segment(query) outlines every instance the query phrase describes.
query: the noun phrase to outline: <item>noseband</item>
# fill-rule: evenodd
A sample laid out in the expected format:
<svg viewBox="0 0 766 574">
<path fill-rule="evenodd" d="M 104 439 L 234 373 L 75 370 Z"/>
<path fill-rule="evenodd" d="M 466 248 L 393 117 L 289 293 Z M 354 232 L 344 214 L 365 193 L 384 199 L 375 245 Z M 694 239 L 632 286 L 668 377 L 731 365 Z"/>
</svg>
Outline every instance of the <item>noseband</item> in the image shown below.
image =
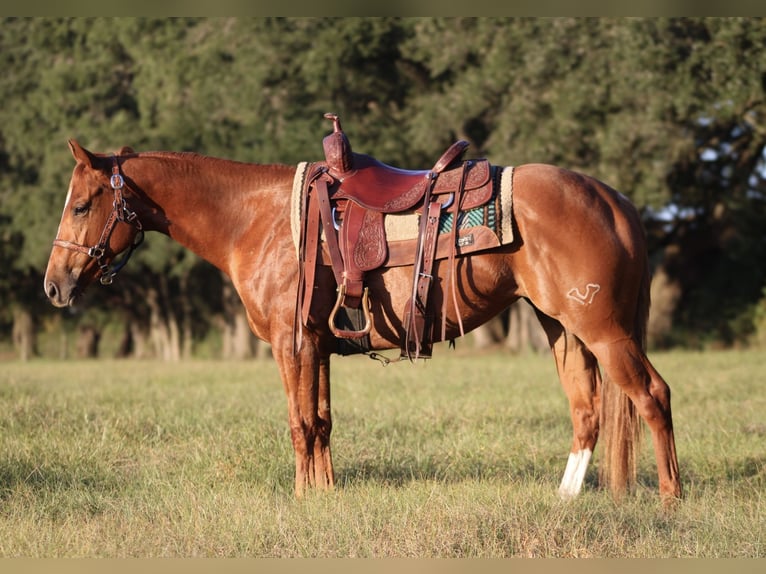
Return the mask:
<svg viewBox="0 0 766 574">
<path fill-rule="evenodd" d="M 100 284 L 107 285 L 112 283 L 115 276 L 127 263 L 134 251 L 143 242 L 144 234 L 141 223 L 137 219 L 136 213 L 128 209 L 122 191 L 125 185 L 116 156 L 112 156 L 113 164 L 110 183 L 114 193 L 113 209 L 106 222 L 98 243 L 91 247 L 56 238 L 52 245 L 83 253 L 96 259 L 101 271 Z M 131 224 L 139 231 L 124 257 L 114 266 L 110 266 L 104 259 L 109 240 L 117 222 L 123 222 Z"/>
</svg>

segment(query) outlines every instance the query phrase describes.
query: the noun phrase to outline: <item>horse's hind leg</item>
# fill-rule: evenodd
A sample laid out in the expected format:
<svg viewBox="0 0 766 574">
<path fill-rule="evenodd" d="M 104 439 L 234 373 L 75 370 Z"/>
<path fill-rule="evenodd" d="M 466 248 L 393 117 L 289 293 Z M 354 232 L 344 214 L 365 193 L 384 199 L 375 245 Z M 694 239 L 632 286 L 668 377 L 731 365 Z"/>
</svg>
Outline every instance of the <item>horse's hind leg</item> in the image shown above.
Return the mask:
<svg viewBox="0 0 766 574">
<path fill-rule="evenodd" d="M 681 497 L 680 476 L 675 445 L 672 420 L 669 387 L 650 362 L 642 348 L 633 338 L 625 337 L 602 343 L 596 342 L 590 346 L 608 377 L 619 385 L 635 406 L 640 417 L 644 419 L 651 431 L 659 478 L 659 488 L 661 496 L 666 502 Z"/>
<path fill-rule="evenodd" d="M 563 498 L 572 498 L 578 495 L 582 487 L 589 462 L 597 441 L 599 429 L 599 403 L 601 379 L 596 359 L 585 347 L 579 339 L 565 330 L 559 322 L 539 312 L 538 317 L 548 337 L 561 383 L 569 401 L 571 418 L 573 427 L 573 441 L 566 468 L 559 489 L 559 495 Z"/>
</svg>

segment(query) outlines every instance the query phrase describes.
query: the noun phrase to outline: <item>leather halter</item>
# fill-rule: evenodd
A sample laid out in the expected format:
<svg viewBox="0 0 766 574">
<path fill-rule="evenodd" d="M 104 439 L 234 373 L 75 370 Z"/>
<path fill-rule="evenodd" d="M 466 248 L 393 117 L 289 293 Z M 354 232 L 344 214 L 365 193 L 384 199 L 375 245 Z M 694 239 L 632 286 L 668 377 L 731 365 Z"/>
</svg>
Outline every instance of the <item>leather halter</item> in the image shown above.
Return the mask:
<svg viewBox="0 0 766 574">
<path fill-rule="evenodd" d="M 114 192 L 113 208 L 105 224 L 98 243 L 90 247 L 57 238 L 53 241 L 53 245 L 85 254 L 96 259 L 101 271 L 100 283 L 104 285 L 111 284 L 115 275 L 126 265 L 134 250 L 142 243 L 144 236 L 142 225 L 137 219 L 137 214 L 127 208 L 127 205 L 122 193 L 125 183 L 120 171 L 120 167 L 116 156 L 112 156 L 113 163 L 110 184 Z M 113 267 L 104 260 L 109 241 L 117 221 L 132 224 L 138 231 L 124 258 Z"/>
</svg>

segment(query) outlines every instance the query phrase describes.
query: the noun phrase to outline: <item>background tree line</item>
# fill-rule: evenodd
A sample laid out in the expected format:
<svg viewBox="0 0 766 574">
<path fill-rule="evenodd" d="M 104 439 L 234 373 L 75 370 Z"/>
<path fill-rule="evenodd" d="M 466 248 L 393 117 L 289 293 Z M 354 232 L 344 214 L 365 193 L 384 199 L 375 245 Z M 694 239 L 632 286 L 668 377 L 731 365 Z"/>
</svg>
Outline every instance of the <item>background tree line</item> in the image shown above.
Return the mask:
<svg viewBox="0 0 766 574">
<path fill-rule="evenodd" d="M 654 271 L 652 344 L 698 346 L 766 343 L 766 159 L 766 21 L 756 18 L 613 19 L 449 18 L 69 18 L 31 19 L 7 18 L 0 29 L 0 346 L 22 357 L 81 355 L 157 356 L 172 359 L 193 355 L 248 357 L 259 351 L 231 286 L 216 270 L 162 236 L 153 233 L 112 287 L 92 287 L 85 307 L 61 312 L 48 305 L 40 288 L 73 165 L 65 140 L 73 137 L 94 151 L 114 151 L 127 144 L 138 150 L 187 150 L 245 161 L 290 163 L 321 158 L 326 110 L 340 113 L 354 148 L 401 167 L 423 168 L 457 138 L 469 140 L 471 153 L 502 165 L 544 162 L 584 171 L 619 189 L 641 209 L 649 236 Z M 539 345 L 521 307 L 479 332 L 476 341 L 513 339 L 516 345 Z"/>
</svg>

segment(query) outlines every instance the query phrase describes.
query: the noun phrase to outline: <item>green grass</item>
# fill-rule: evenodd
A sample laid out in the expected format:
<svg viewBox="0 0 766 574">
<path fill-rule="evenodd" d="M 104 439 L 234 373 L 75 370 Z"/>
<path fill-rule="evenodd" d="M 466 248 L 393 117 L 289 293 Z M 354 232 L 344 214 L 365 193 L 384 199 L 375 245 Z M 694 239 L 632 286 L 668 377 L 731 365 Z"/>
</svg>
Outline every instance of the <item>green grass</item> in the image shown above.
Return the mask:
<svg viewBox="0 0 766 574">
<path fill-rule="evenodd" d="M 651 441 L 647 440 L 641 454 L 637 493 L 618 504 L 596 486 L 596 466 L 590 468 L 583 496 L 570 503 L 559 502 L 555 492 L 565 465 L 571 436 L 567 405 L 549 357 L 513 357 L 498 353 L 467 356 L 442 349 L 426 364 L 382 366 L 363 357 L 336 358 L 333 365 L 334 459 L 338 484 L 334 492 L 293 499 L 293 458 L 288 433 L 284 395 L 274 362 L 227 363 L 200 361 L 172 365 L 153 362 L 5 362 L 0 370 L 0 556 L 83 557 L 231 556 L 236 557 L 765 557 L 766 396 L 762 352 L 671 353 L 652 356 L 672 387 L 676 435 L 686 499 L 670 514 L 659 503 Z"/>
</svg>

